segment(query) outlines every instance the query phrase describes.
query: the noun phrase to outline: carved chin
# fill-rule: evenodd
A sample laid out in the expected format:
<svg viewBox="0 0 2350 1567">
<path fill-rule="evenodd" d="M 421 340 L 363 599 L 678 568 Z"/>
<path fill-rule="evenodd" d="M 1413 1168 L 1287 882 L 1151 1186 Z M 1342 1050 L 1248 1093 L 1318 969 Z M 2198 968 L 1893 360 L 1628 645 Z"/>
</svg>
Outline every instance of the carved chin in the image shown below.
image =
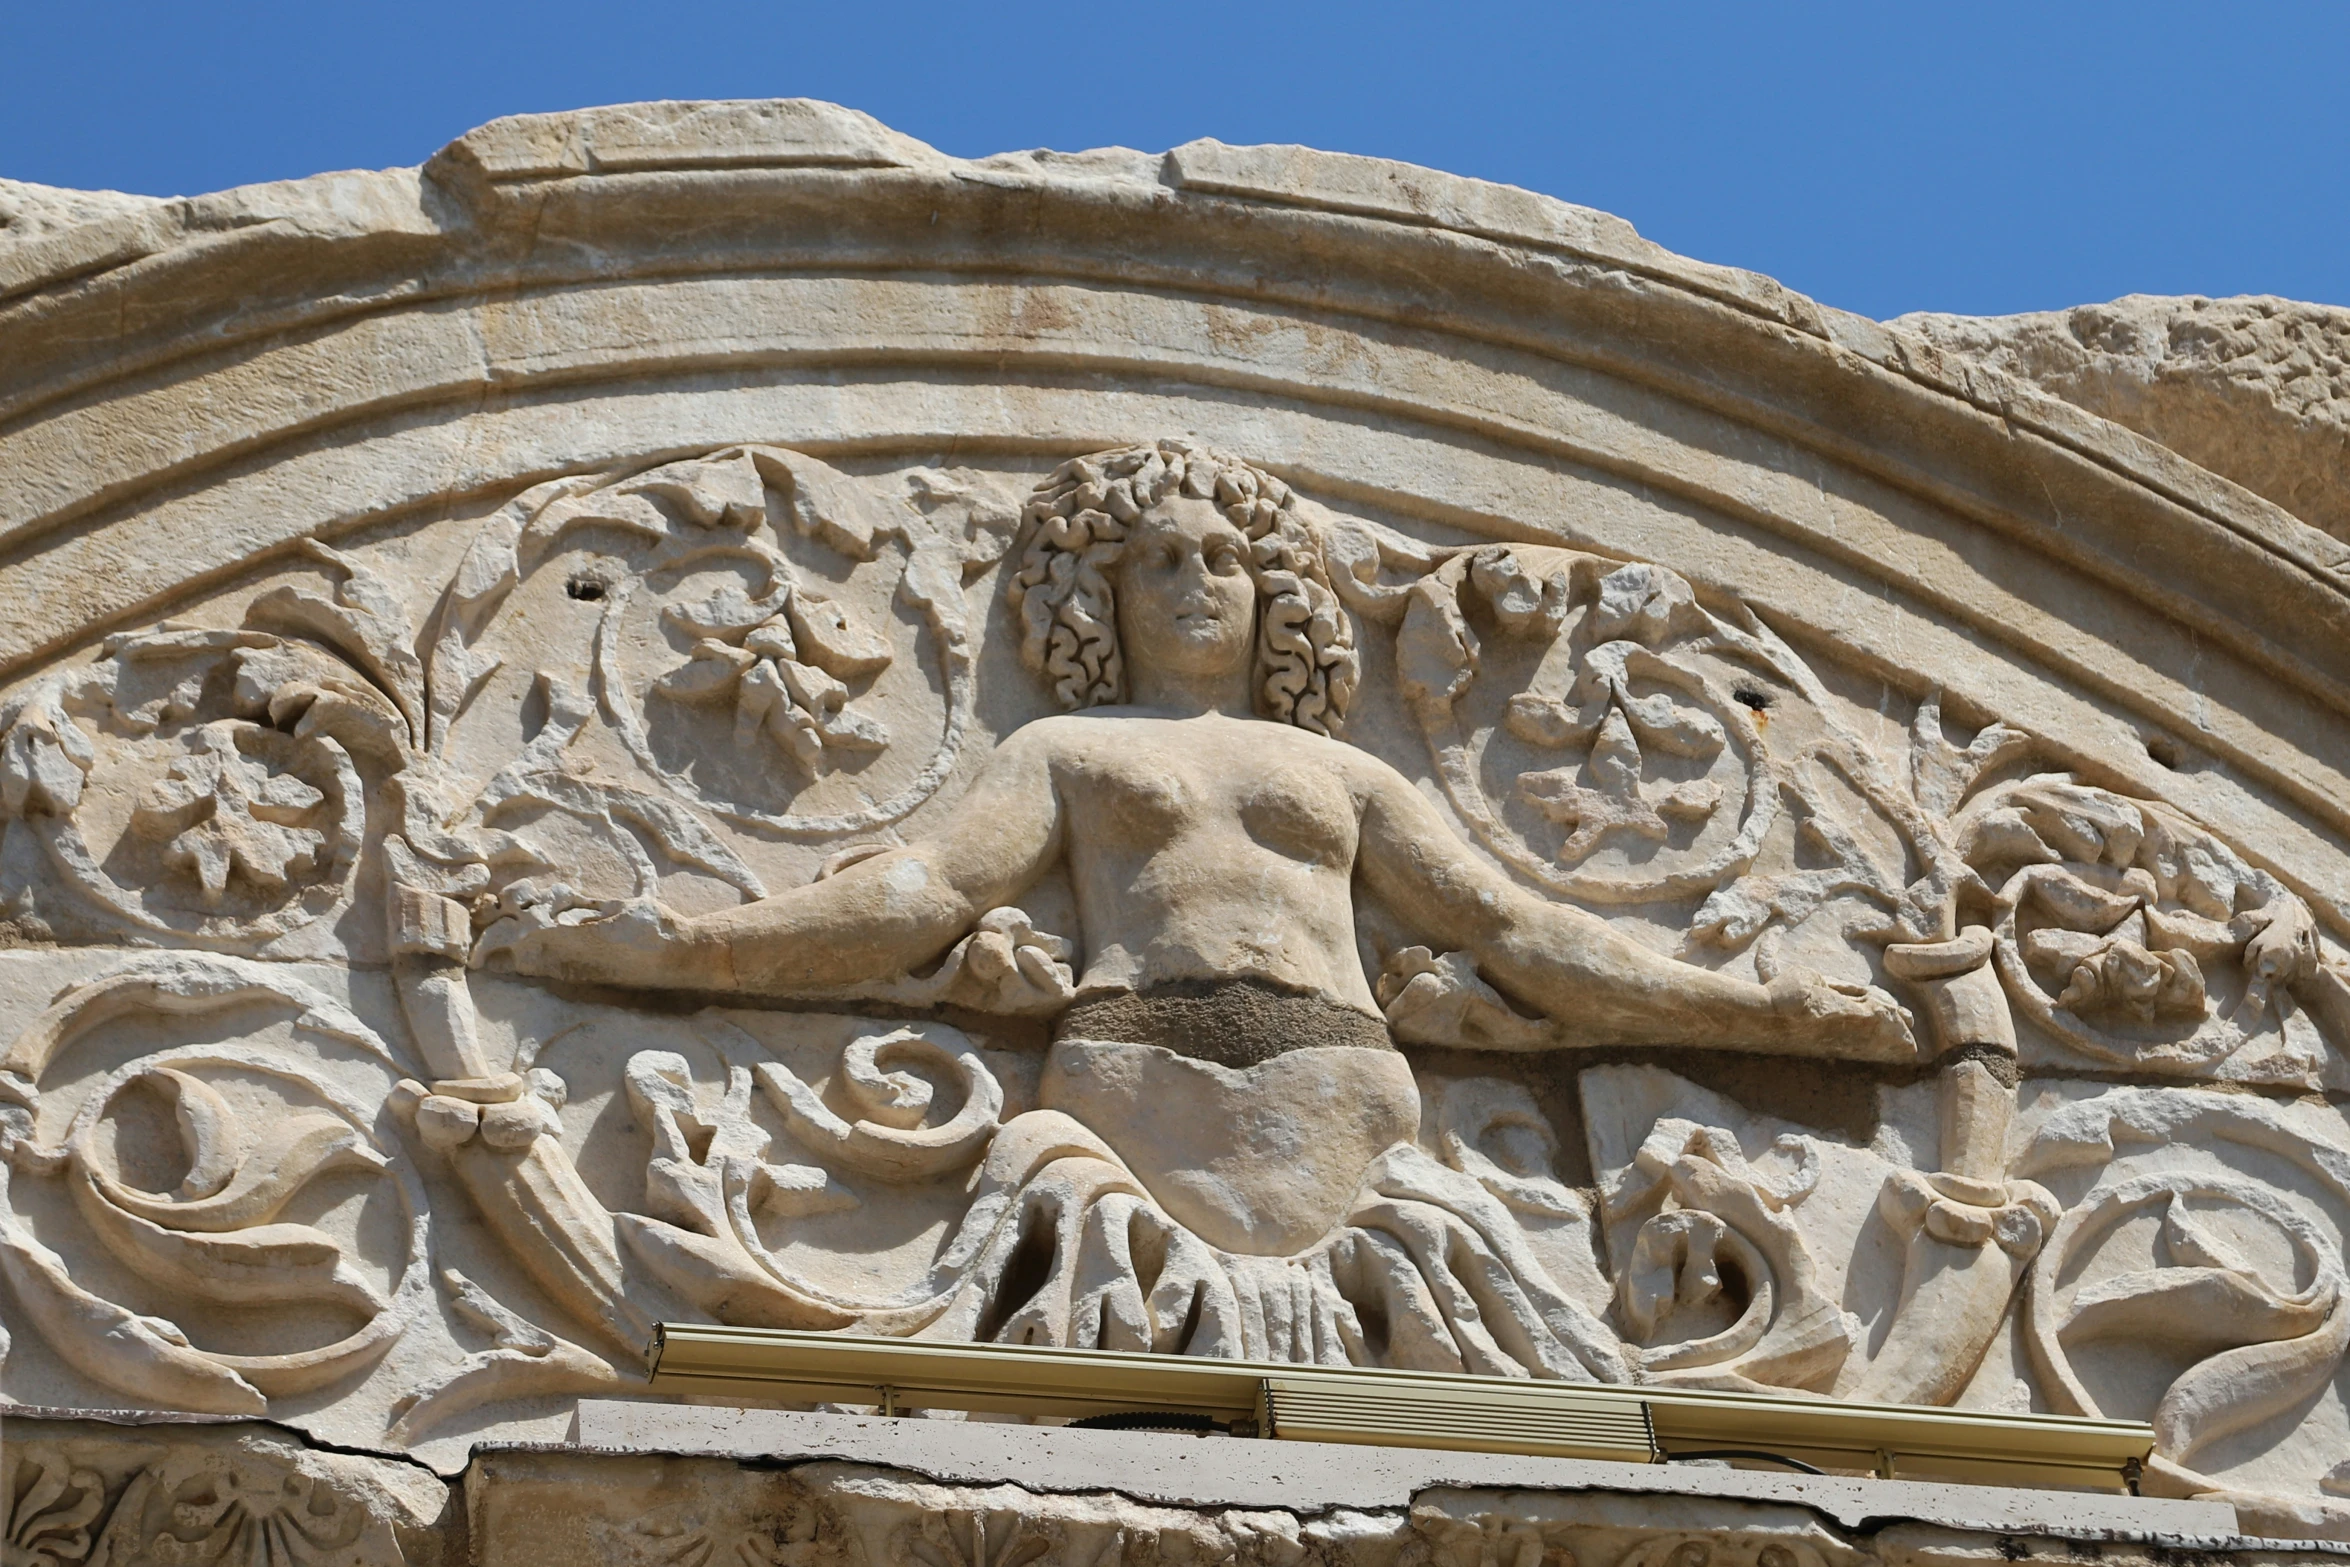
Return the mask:
<svg viewBox="0 0 2350 1567">
<path fill-rule="evenodd" d="M 1158 645 L 1142 650 L 1151 660 L 1198 672 L 1215 672 L 1236 667 L 1247 651 L 1245 640 L 1235 635 L 1230 624 L 1220 619 L 1192 619 L 1177 621 L 1151 640 Z"/>
<path fill-rule="evenodd" d="M 1168 1214 L 1222 1252 L 1290 1257 L 1314 1245 L 1345 1219 L 1375 1158 L 1414 1134 L 1421 1108 L 1409 1062 L 1398 1052 L 1342 1047 L 1306 1047 L 1241 1070 L 1183 1057 L 1161 1046 L 1066 1040 L 1053 1047 L 1040 1086 L 1041 1105 L 1066 1113 L 1103 1137 Z"/>
</svg>

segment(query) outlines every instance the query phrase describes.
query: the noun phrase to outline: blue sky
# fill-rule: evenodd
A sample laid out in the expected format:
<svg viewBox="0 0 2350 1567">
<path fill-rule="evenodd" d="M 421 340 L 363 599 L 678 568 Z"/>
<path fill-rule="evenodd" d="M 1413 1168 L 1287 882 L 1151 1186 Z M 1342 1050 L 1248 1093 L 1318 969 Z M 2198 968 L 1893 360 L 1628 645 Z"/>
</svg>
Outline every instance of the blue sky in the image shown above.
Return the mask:
<svg viewBox="0 0 2350 1567">
<path fill-rule="evenodd" d="M 954 154 L 1117 143 L 1157 150 L 1194 138 L 1296 142 L 1408 160 L 1531 188 L 1619 214 L 1675 250 L 1768 273 L 1827 302 L 1881 317 L 1919 308 L 1993 314 L 2149 293 L 2273 293 L 2350 305 L 2350 0 L 2263 3 L 1679 4 L 1295 4 L 1198 0 L 1173 5 L 685 0 L 623 6 L 606 0 L 134 4 L 111 0 L 0 0 L 0 176 L 173 195 L 336 168 L 412 164 L 472 125 L 505 113 L 662 97 L 819 96 L 859 107 Z"/>
</svg>

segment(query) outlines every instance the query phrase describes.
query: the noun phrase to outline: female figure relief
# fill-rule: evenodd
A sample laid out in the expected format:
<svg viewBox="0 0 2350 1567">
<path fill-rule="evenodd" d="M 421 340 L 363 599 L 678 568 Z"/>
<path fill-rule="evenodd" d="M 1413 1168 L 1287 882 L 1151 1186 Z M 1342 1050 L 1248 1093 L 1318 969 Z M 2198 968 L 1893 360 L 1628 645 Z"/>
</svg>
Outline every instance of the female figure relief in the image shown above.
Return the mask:
<svg viewBox="0 0 2350 1567">
<path fill-rule="evenodd" d="M 1408 780 L 1377 758 L 1333 738 L 1357 679 L 1351 628 L 1282 482 L 1234 460 L 1172 441 L 1076 460 L 1055 473 L 1029 505 L 1026 550 L 1010 590 L 1028 659 L 1070 712 L 1029 723 L 1005 738 L 936 833 L 818 882 L 734 909 L 687 919 L 639 904 L 610 919 L 534 931 L 513 950 L 518 970 L 582 981 L 781 995 L 918 970 L 1059 863 L 1074 890 L 1084 968 L 1045 1067 L 1041 1103 L 1097 1140 L 1239 1294 L 1239 1318 L 1229 1342 L 1203 1342 L 1199 1300 L 1161 1321 L 1171 1253 L 1128 1264 L 1090 1326 L 1062 1320 L 1060 1341 L 1319 1360 L 1374 1358 L 1539 1374 L 1606 1374 L 1595 1331 L 1526 1260 L 1502 1258 L 1484 1283 L 1426 1277 L 1447 1263 L 1421 1256 L 1416 1280 L 1362 1278 L 1400 1265 L 1346 1224 L 1418 1125 L 1419 1096 L 1370 991 L 1355 936 L 1355 898 L 1376 899 L 1435 950 L 1469 952 L 1489 983 L 1558 1024 L 1562 1044 L 1698 1042 L 1809 1056 L 1910 1060 L 1911 1034 L 1890 996 L 1794 973 L 1766 986 L 1671 960 L 1629 941 L 1591 914 L 1528 893 L 1469 851 Z M 1481 1314 L 1526 1319 L 1507 1335 L 1564 1342 L 1520 1345 L 1482 1368 L 1458 1329 Z M 1400 1335 L 1409 1319 L 1452 1342 L 1414 1351 L 1366 1344 L 1363 1316 Z M 960 1329 L 1007 1331 L 1000 1303 Z M 1306 1269 L 1289 1281 L 1265 1272 L 1278 1258 Z"/>
</svg>

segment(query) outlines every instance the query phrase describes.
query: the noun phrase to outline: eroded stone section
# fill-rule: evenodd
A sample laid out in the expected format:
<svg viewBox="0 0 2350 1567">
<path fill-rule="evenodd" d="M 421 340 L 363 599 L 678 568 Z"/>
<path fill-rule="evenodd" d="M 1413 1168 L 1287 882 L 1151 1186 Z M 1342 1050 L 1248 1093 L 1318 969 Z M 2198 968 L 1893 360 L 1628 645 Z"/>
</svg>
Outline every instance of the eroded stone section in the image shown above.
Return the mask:
<svg viewBox="0 0 2350 1567">
<path fill-rule="evenodd" d="M 444 1482 L 413 1464 L 311 1450 L 279 1431 L 250 1426 L 152 1425 L 125 1427 L 8 1415 L 0 1451 L 0 1545 L 13 1567 L 75 1567 L 103 1563 L 142 1567 L 450 1567 L 466 1559 L 461 1517 Z"/>
<path fill-rule="evenodd" d="M 2350 348 L 2350 310 L 2265 296 L 2218 299 L 2133 295 L 2107 304 L 2001 318 L 1913 314 L 1889 323 L 1945 348 L 1982 361 L 2136 431 L 2267 498 L 2339 539 L 2350 534 Z"/>
</svg>

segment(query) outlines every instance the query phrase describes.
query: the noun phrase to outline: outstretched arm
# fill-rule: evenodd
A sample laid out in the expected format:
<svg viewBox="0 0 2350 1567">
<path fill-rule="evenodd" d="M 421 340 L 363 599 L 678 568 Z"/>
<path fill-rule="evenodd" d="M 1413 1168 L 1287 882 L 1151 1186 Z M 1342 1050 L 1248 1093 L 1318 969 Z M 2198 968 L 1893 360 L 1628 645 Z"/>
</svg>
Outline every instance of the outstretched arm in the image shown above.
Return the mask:
<svg viewBox="0 0 2350 1567">
<path fill-rule="evenodd" d="M 516 970 L 570 980 L 658 988 L 787 994 L 903 974 L 939 956 L 988 910 L 1016 896 L 1052 863 L 1061 850 L 1061 813 L 1045 745 L 1031 728 L 1004 740 L 933 836 L 858 862 L 830 878 L 723 911 L 688 918 L 638 904 L 614 918 L 533 931 L 512 948 Z"/>
<path fill-rule="evenodd" d="M 1882 990 L 1834 985 L 1809 971 L 1790 972 L 1766 986 L 1674 960 L 1631 941 L 1592 914 L 1529 894 L 1471 854 L 1427 801 L 1394 771 L 1365 757 L 1365 807 L 1357 866 L 1368 890 L 1441 948 L 1471 953 L 1485 979 L 1553 1020 L 1561 1044 L 1701 1044 L 1778 1053 L 1905 1061 L 1916 1059 L 1913 1038 L 1900 1008 Z"/>
</svg>

